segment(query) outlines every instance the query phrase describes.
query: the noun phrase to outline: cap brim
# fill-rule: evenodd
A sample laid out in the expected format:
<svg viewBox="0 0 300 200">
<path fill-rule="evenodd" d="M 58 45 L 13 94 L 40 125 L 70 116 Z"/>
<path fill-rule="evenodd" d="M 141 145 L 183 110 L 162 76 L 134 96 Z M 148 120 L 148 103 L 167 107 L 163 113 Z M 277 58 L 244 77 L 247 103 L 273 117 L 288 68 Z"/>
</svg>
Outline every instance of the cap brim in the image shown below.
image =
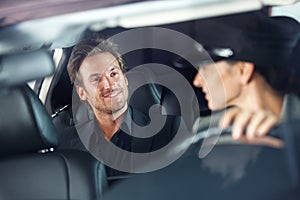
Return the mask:
<svg viewBox="0 0 300 200">
<path fill-rule="evenodd" d="M 180 68 L 188 68 L 193 67 L 198 69 L 200 66 L 208 64 L 213 63 L 216 61 L 220 60 L 219 58 L 213 55 L 212 55 L 202 47 L 202 45 L 195 43 L 194 47 L 189 50 L 189 53 L 186 54 L 182 56 L 178 56 L 174 61 L 173 63 L 175 67 Z"/>
</svg>

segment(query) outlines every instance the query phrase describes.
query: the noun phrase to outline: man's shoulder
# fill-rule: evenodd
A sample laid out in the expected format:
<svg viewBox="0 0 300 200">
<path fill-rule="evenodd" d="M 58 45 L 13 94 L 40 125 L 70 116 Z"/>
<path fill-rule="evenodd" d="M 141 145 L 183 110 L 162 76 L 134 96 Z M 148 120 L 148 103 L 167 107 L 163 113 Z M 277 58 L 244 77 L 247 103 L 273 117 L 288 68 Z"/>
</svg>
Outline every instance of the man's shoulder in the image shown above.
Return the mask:
<svg viewBox="0 0 300 200">
<path fill-rule="evenodd" d="M 181 119 L 181 116 L 173 115 L 165 115 L 161 112 L 153 112 L 155 113 L 149 116 L 149 113 L 147 113 L 147 114 L 134 108 L 130 107 L 131 116 L 133 120 L 136 123 L 142 125 L 146 125 L 150 123 L 151 121 L 151 117 L 159 117 L 166 118 L 166 123 L 171 123 L 169 124 L 176 123 L 174 124 L 180 123 Z"/>
<path fill-rule="evenodd" d="M 136 124 L 141 125 L 147 125 L 150 121 L 150 119 L 148 115 L 132 107 L 129 107 L 131 114 L 132 119 Z"/>
</svg>

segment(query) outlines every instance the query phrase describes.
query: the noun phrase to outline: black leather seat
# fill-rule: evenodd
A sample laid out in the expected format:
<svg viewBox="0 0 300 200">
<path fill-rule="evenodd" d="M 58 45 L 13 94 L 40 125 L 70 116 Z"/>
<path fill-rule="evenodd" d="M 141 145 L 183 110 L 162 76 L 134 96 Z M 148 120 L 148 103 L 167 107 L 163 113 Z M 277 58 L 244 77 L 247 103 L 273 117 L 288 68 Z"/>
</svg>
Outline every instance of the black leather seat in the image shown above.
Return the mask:
<svg viewBox="0 0 300 200">
<path fill-rule="evenodd" d="M 92 199 L 101 199 L 103 193 L 106 187 L 106 176 L 104 166 L 87 152 L 74 150 L 55 151 L 55 147 L 58 143 L 56 131 L 48 114 L 42 104 L 32 90 L 27 85 L 13 88 L 0 90 L 0 119 L 0 186 L 0 199 L 81 199 L 85 200 Z"/>
<path fill-rule="evenodd" d="M 161 85 L 155 84 L 156 82 L 155 77 L 152 71 L 151 70 L 147 70 L 147 68 L 140 68 L 136 69 L 133 69 L 126 72 L 126 76 L 128 80 L 129 100 L 129 105 L 138 110 L 144 113 L 148 114 L 150 108 L 154 105 L 161 105 L 162 87 Z"/>
</svg>

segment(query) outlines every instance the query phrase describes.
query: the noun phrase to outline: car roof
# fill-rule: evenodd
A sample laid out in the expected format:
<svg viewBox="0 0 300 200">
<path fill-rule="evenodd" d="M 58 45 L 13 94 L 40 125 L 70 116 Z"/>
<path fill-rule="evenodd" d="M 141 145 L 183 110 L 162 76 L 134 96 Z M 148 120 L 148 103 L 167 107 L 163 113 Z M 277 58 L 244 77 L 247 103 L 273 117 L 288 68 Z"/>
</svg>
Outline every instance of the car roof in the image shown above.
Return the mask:
<svg viewBox="0 0 300 200">
<path fill-rule="evenodd" d="M 65 14 L 94 9 L 101 8 L 109 7 L 117 5 L 125 4 L 138 1 L 136 0 L 113 0 L 105 1 L 83 0 L 46 0 L 42 1 L 38 0 L 29 0 L 25 1 L 11 0 L 1 0 L 0 15 L 0 26 L 5 26 L 22 22 L 35 19 L 43 18 Z M 143 0 L 141 1 L 147 1 Z"/>
<path fill-rule="evenodd" d="M 192 0 L 173 0 L 151 1 L 144 0 L 140 1 L 132 0 L 113 0 L 95 1 L 89 0 L 85 1 L 81 0 L 76 0 L 54 1 L 50 0 L 44 1 L 32 0 L 26 1 L 6 0 L 0 2 L 0 54 L 5 54 L 18 51 L 38 49 L 45 46 L 52 49 L 59 47 L 61 48 L 71 46 L 75 44 L 84 30 L 89 29 L 96 31 L 100 31 L 106 28 L 117 27 L 119 26 L 129 28 L 160 25 L 163 24 L 174 23 L 208 17 L 261 9 L 262 5 L 259 0 Z"/>
<path fill-rule="evenodd" d="M 62 1 L 56 0 L 47 0 L 43 1 L 33 0 L 24 1 L 10 0 L 4 0 L 0 2 L 0 56 L 5 56 L 8 54 L 13 54 L 41 50 L 52 50 L 58 48 L 66 48 L 74 46 L 87 30 L 98 32 L 110 28 L 119 27 L 130 28 L 162 25 L 195 20 L 210 17 L 249 11 L 258 10 L 267 5 L 277 5 L 286 4 L 286 1 L 275 0 L 271 1 L 265 0 L 169 0 L 152 1 L 148 0 L 103 0 L 99 1 L 89 0 L 66 0 Z M 288 3 L 296 2 L 298 0 L 290 0 Z"/>
</svg>

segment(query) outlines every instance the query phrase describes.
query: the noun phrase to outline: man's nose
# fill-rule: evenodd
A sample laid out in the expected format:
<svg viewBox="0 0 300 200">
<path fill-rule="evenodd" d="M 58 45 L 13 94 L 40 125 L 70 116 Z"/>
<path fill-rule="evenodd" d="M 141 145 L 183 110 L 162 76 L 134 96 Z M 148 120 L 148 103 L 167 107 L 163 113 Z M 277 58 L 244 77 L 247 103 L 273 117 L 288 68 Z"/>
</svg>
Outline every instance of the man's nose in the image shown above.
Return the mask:
<svg viewBox="0 0 300 200">
<path fill-rule="evenodd" d="M 194 80 L 193 83 L 195 87 L 202 87 L 203 83 L 203 78 L 202 77 L 203 75 L 201 71 L 202 71 L 201 68 L 200 68 L 197 73 L 195 77 L 194 76 Z"/>
<path fill-rule="evenodd" d="M 102 77 L 98 84 L 105 89 L 110 89 L 112 86 L 113 81 L 111 77 L 110 76 L 106 76 L 106 75 Z"/>
</svg>

